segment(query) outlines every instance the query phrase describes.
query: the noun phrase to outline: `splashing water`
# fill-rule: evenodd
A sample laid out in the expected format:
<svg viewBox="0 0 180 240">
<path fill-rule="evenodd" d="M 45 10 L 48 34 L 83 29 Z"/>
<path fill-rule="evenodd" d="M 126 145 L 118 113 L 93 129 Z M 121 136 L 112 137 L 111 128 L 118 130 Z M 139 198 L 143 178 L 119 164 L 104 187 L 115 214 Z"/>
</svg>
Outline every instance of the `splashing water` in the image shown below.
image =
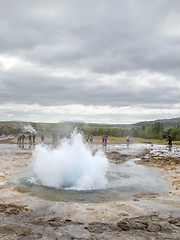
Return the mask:
<svg viewBox="0 0 180 240">
<path fill-rule="evenodd" d="M 65 139 L 59 147 L 55 149 L 49 149 L 44 146 L 38 145 L 33 153 L 34 165 L 33 170 L 36 176 L 36 181 L 45 186 L 57 188 L 73 189 L 82 190 L 102 189 L 106 188 L 107 182 L 106 176 L 106 172 L 108 168 L 108 161 L 106 157 L 103 152 L 99 150 L 93 155 L 87 145 L 83 143 L 82 135 L 75 130 L 72 134 L 70 139 Z"/>
</svg>

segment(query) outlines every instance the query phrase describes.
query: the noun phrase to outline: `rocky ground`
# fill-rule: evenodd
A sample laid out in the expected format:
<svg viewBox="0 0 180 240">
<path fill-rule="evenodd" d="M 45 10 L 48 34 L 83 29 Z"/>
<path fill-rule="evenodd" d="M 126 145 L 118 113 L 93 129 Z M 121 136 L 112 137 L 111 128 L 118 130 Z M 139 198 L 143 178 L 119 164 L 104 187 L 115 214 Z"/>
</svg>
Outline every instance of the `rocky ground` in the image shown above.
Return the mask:
<svg viewBox="0 0 180 240">
<path fill-rule="evenodd" d="M 137 163 L 150 165 L 166 169 L 165 173 L 163 177 L 169 181 L 171 185 L 171 190 L 167 193 L 159 195 L 153 194 L 136 194 L 133 198 L 128 201 L 118 201 L 99 203 L 78 203 L 65 201 L 59 202 L 41 199 L 25 189 L 20 189 L 12 184 L 9 180 L 14 172 L 21 169 L 29 164 L 32 156 L 30 152 L 23 152 L 9 151 L 0 153 L 0 239 L 5 240 L 29 240 L 33 239 L 50 240 L 90 239 L 95 240 L 103 239 L 142 240 L 180 240 L 180 168 L 179 147 L 173 147 L 172 151 L 166 151 L 158 146 L 151 146 L 151 148 L 145 149 L 144 153 L 134 156 L 142 159 Z M 115 151 L 107 153 L 108 160 L 116 164 L 120 164 L 132 157 L 123 153 Z"/>
</svg>

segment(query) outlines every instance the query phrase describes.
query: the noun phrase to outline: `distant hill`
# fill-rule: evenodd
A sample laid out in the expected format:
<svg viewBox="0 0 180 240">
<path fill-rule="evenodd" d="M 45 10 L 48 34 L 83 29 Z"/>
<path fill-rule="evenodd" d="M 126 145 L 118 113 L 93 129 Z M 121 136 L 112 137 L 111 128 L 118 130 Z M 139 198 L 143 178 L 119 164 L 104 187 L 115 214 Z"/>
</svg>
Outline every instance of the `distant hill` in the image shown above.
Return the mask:
<svg viewBox="0 0 180 240">
<path fill-rule="evenodd" d="M 85 121 L 77 120 L 75 121 L 60 121 L 59 124 L 86 124 L 86 122 Z"/>
<path fill-rule="evenodd" d="M 99 127 L 112 128 L 116 127 L 121 128 L 128 128 L 145 126 L 149 127 L 158 122 L 163 123 L 165 128 L 167 128 L 180 127 L 180 117 L 176 118 L 166 119 L 162 119 L 151 121 L 145 121 L 139 122 L 132 124 L 115 124 L 97 123 L 88 123 L 81 121 L 64 121 L 57 123 L 37 123 L 33 122 L 17 121 L 0 121 L 0 124 L 16 125 L 21 125 L 23 126 L 29 124 L 27 125 L 32 125 L 36 128 L 41 125 L 41 127 L 54 126 L 58 125 L 60 127 L 68 127 L 68 126 L 73 128 L 77 126 L 78 127 L 84 126 L 95 127 Z"/>
<path fill-rule="evenodd" d="M 163 123 L 165 128 L 178 127 L 180 127 L 180 117 L 176 118 L 168 119 L 162 119 L 150 121 L 145 121 L 139 122 L 132 124 L 115 124 L 97 123 L 88 123 L 81 121 L 69 121 L 59 122 L 60 125 L 70 125 L 77 126 L 81 125 L 82 126 L 87 125 L 85 126 L 102 127 L 112 127 L 127 128 L 138 127 L 145 126 L 149 127 L 158 122 Z"/>
<path fill-rule="evenodd" d="M 146 126 L 150 126 L 158 122 L 161 123 L 163 123 L 165 128 L 176 127 L 180 127 L 180 117 L 176 118 L 168 119 L 162 119 L 151 121 L 146 121 L 140 122 L 133 124 L 132 125 L 132 126 L 137 127 L 137 126 L 141 126 L 145 125 Z"/>
</svg>

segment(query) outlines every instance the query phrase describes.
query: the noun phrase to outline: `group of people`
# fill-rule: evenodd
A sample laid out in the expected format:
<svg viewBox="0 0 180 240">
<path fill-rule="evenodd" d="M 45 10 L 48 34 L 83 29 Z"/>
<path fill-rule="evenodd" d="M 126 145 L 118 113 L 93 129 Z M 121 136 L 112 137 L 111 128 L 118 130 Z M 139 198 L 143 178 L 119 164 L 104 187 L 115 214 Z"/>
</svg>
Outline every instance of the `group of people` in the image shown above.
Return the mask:
<svg viewBox="0 0 180 240">
<path fill-rule="evenodd" d="M 18 136 L 17 140 L 17 144 L 20 145 L 18 146 L 24 148 L 24 143 L 25 137 L 26 137 L 24 133 L 23 134 Z M 31 132 L 28 137 L 29 141 L 29 146 L 31 147 L 32 144 L 35 145 L 35 140 L 36 136 L 34 132 L 31 136 Z"/>
<path fill-rule="evenodd" d="M 93 141 L 93 135 L 89 136 L 90 135 L 86 135 L 86 141 L 87 143 L 90 142 L 92 143 Z"/>
<path fill-rule="evenodd" d="M 103 134 L 102 137 L 102 144 L 106 146 L 107 144 L 107 142 L 108 136 Z M 126 139 L 127 139 L 127 146 L 129 147 L 130 138 L 129 134 Z"/>
<path fill-rule="evenodd" d="M 102 137 L 102 144 L 106 146 L 107 144 L 107 142 L 108 136 L 103 134 Z"/>
<path fill-rule="evenodd" d="M 33 145 L 34 146 L 36 142 L 36 137 L 35 133 L 31 133 L 28 135 L 29 147 L 31 147 Z M 26 136 L 23 132 L 23 134 L 18 136 L 17 140 L 17 144 L 20 145 L 18 146 L 24 148 L 25 138 Z M 44 141 L 45 138 L 43 133 L 41 136 L 41 142 L 43 145 Z"/>
<path fill-rule="evenodd" d="M 172 146 L 172 139 L 171 135 L 168 135 L 168 143 L 170 149 Z M 130 138 L 129 134 L 126 138 L 127 142 L 127 146 L 129 147 Z"/>
<path fill-rule="evenodd" d="M 24 143 L 26 135 L 23 132 L 23 134 L 18 136 L 17 141 L 18 146 L 24 148 Z M 28 136 L 29 142 L 29 147 L 31 147 L 33 143 L 33 146 L 35 145 L 36 137 L 35 133 L 31 134 L 31 132 Z M 57 142 L 58 138 L 56 133 L 54 131 L 52 134 L 52 145 L 56 147 L 57 146 Z M 102 144 L 106 146 L 107 144 L 107 142 L 108 136 L 103 134 L 102 137 Z M 93 142 L 93 135 L 89 136 L 90 135 L 86 135 L 85 139 L 87 143 L 89 142 Z M 170 149 L 172 146 L 172 138 L 169 134 L 168 137 L 168 143 Z M 130 137 L 129 134 L 126 138 L 127 143 L 127 147 L 129 147 L 130 139 Z M 44 144 L 45 137 L 43 133 L 41 136 L 41 143 Z"/>
</svg>

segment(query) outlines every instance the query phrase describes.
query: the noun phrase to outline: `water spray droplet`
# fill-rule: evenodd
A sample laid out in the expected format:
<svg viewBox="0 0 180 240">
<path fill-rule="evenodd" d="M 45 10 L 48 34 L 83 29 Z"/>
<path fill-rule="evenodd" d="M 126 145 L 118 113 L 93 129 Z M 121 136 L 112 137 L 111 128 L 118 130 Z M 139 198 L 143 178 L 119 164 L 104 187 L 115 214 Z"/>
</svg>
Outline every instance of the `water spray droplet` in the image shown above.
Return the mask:
<svg viewBox="0 0 180 240">
<path fill-rule="evenodd" d="M 70 139 L 64 139 L 60 146 L 55 149 L 51 149 L 45 146 L 38 145 L 33 153 L 34 165 L 33 170 L 36 176 L 36 181 L 40 183 L 45 186 L 57 188 L 72 189 L 83 190 L 102 189 L 106 188 L 107 182 L 106 176 L 106 172 L 108 168 L 108 160 L 104 154 L 100 149 L 93 155 L 90 149 L 87 145 L 83 143 L 82 135 L 75 130 L 71 135 Z"/>
</svg>

